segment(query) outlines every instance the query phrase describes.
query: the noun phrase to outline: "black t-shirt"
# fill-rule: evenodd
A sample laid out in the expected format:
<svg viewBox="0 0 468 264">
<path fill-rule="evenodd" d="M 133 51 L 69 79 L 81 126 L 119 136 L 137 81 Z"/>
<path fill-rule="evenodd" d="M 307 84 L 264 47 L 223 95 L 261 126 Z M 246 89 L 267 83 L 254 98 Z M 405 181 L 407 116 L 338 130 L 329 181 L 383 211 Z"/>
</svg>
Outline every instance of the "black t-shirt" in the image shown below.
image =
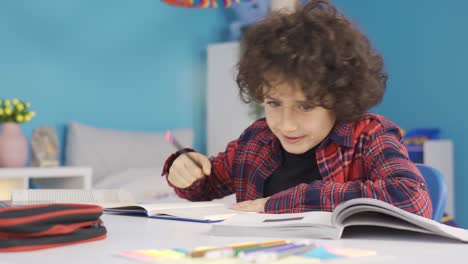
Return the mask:
<svg viewBox="0 0 468 264">
<path fill-rule="evenodd" d="M 321 180 L 322 178 L 319 171 L 316 159 L 316 151 L 317 147 L 315 147 L 310 150 L 302 154 L 293 154 L 289 153 L 283 149 L 283 164 L 271 175 L 266 179 L 264 187 L 264 197 L 270 196 L 279 192 L 296 186 L 302 183 L 306 183 L 308 184 L 316 180 Z"/>
</svg>

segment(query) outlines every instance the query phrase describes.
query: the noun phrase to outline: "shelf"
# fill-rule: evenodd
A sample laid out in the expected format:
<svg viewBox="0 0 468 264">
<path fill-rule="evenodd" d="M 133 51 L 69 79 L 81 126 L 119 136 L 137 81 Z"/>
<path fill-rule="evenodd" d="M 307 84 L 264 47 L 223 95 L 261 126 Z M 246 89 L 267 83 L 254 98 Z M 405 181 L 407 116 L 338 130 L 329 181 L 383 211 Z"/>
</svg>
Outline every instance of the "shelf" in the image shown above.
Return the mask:
<svg viewBox="0 0 468 264">
<path fill-rule="evenodd" d="M 88 167 L 27 167 L 23 168 L 0 168 L 0 200 L 10 200 L 11 191 L 17 189 L 27 189 L 33 186 L 36 188 L 61 189 L 91 189 L 92 179 L 92 168 Z"/>
</svg>

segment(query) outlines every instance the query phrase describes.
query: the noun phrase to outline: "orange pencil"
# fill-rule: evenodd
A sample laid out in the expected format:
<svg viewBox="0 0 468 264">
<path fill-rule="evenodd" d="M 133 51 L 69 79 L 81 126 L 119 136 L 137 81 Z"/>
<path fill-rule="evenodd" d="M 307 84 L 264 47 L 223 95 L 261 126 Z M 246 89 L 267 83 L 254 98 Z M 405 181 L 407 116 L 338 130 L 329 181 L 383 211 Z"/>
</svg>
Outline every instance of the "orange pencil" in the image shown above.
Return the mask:
<svg viewBox="0 0 468 264">
<path fill-rule="evenodd" d="M 286 240 L 273 240 L 275 241 L 256 242 L 251 242 L 236 244 L 228 245 L 228 247 L 235 249 L 247 248 L 254 247 L 263 247 L 279 245 L 288 243 L 288 241 Z"/>
<path fill-rule="evenodd" d="M 224 249 L 238 249 L 256 247 L 265 247 L 279 245 L 288 243 L 288 241 L 286 240 L 274 240 L 276 241 L 255 242 L 251 242 L 236 244 L 232 244 L 227 246 L 215 248 L 211 248 L 199 250 L 192 251 L 189 255 L 195 258 L 199 257 L 203 257 L 207 252 Z"/>
</svg>

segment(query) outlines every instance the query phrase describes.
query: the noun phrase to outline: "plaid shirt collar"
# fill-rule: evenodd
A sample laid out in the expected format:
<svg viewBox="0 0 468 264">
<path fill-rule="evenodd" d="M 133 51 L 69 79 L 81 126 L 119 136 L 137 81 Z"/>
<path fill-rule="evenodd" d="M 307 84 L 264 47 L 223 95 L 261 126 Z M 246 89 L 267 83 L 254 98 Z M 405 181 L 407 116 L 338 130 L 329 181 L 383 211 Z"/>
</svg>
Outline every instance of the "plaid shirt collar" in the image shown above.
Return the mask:
<svg viewBox="0 0 468 264">
<path fill-rule="evenodd" d="M 329 138 L 338 144 L 343 146 L 350 147 L 354 146 L 354 123 L 346 123 L 342 122 L 344 123 L 337 123 L 332 130 L 327 138 Z"/>
</svg>

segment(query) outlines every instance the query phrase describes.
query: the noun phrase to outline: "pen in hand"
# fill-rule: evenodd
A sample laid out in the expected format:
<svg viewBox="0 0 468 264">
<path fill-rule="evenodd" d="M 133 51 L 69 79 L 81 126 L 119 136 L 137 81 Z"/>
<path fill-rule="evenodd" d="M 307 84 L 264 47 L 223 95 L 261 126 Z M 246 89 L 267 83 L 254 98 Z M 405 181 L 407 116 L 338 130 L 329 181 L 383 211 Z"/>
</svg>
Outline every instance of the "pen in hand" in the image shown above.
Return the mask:
<svg viewBox="0 0 468 264">
<path fill-rule="evenodd" d="M 171 131 L 167 130 L 165 134 L 165 140 L 170 143 L 179 151 L 184 149 L 185 147 L 181 145 L 173 135 Z M 190 155 L 187 153 L 182 153 L 184 154 L 195 164 L 200 168 L 204 167 L 196 160 Z"/>
</svg>

